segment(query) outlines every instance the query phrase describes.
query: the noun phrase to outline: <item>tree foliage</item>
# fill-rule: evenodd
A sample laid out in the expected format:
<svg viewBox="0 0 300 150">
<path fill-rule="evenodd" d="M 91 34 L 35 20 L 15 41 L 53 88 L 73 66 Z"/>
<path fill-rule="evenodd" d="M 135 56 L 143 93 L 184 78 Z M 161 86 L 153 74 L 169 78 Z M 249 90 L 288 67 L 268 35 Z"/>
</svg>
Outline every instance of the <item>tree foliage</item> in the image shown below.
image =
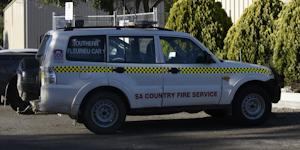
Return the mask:
<svg viewBox="0 0 300 150">
<path fill-rule="evenodd" d="M 224 46 L 223 41 L 225 37 L 228 30 L 232 24 L 231 20 L 221 6 L 221 3 L 217 2 L 217 3 L 213 0 L 178 0 L 173 6 L 170 11 L 170 15 L 168 19 L 167 23 L 165 27 L 166 28 L 177 31 L 186 32 L 190 34 L 196 38 L 201 42 L 209 49 L 213 52 L 220 50 Z"/>
<path fill-rule="evenodd" d="M 284 76 L 284 80 L 286 85 L 291 85 L 300 81 L 300 0 L 292 0 L 282 8 L 283 9 L 279 15 L 279 17 L 275 24 L 276 25 L 274 33 L 272 35 L 272 48 L 274 48 L 273 62 L 280 75 Z"/>
<path fill-rule="evenodd" d="M 174 3 L 178 1 L 179 0 L 164 0 L 164 10 L 165 12 L 169 12 Z"/>
<path fill-rule="evenodd" d="M 223 51 L 222 51 L 224 60 L 225 59 L 238 61 L 239 59 L 240 49 L 242 54 L 242 61 L 246 62 L 266 65 L 270 65 L 270 60 L 273 54 L 273 51 L 270 47 L 270 35 L 273 31 L 274 26 L 274 22 L 278 17 L 278 15 L 282 9 L 283 3 L 279 0 L 255 0 L 249 7 L 245 9 L 243 13 L 239 19 L 229 30 L 224 42 L 225 44 Z"/>
</svg>

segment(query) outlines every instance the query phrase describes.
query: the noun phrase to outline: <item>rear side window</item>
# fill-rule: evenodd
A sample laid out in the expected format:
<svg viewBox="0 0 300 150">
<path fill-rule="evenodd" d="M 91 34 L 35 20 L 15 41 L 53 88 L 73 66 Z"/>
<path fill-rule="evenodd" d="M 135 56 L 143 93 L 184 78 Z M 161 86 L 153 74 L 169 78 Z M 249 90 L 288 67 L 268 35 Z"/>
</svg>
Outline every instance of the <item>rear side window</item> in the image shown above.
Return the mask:
<svg viewBox="0 0 300 150">
<path fill-rule="evenodd" d="M 39 61 L 41 65 L 43 65 L 45 57 L 45 55 L 46 53 L 52 38 L 52 36 L 50 35 L 45 35 L 40 46 L 36 55 L 37 60 Z"/>
<path fill-rule="evenodd" d="M 114 37 L 109 37 L 109 62 L 119 62 L 124 63 L 122 62 L 131 63 L 156 63 L 155 54 L 154 37 L 149 36 L 149 37 L 140 36 L 136 36 L 116 37 L 112 36 Z"/>
<path fill-rule="evenodd" d="M 72 36 L 74 37 L 70 37 L 68 44 L 66 55 L 66 59 L 68 60 L 75 61 L 83 61 L 100 62 L 104 62 L 105 54 L 105 36 Z"/>
</svg>

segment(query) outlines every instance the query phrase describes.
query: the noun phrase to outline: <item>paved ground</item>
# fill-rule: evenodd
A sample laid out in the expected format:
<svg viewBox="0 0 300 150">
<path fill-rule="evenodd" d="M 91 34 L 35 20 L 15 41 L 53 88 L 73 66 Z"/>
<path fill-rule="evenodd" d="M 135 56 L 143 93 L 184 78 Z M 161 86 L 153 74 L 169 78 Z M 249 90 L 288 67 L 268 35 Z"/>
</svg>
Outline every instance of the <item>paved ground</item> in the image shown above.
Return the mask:
<svg viewBox="0 0 300 150">
<path fill-rule="evenodd" d="M 111 150 L 134 149 L 146 150 L 155 149 L 164 149 L 168 150 L 173 149 L 229 149 L 260 149 L 265 150 L 284 149 L 299 149 L 300 145 L 300 110 L 295 110 L 287 108 L 274 108 L 273 113 L 269 119 L 264 125 L 256 127 L 246 127 L 237 125 L 233 119 L 229 117 L 225 118 L 213 118 L 202 112 L 195 114 L 179 113 L 179 114 L 156 116 L 128 116 L 125 124 L 123 128 L 115 134 L 105 135 L 96 135 L 87 130 L 83 124 L 72 125 L 72 121 L 69 117 L 64 115 L 60 117 L 54 114 L 46 115 L 42 114 L 32 115 L 18 115 L 12 111 L 10 107 L 4 108 L 0 106 L 0 150 L 14 149 L 23 149 L 27 150 L 38 149 L 70 149 L 74 150 L 79 149 L 113 149 Z"/>
<path fill-rule="evenodd" d="M 283 92 L 281 94 L 281 98 L 278 104 L 273 104 L 273 107 L 281 108 L 285 108 L 300 109 L 300 93 Z"/>
</svg>

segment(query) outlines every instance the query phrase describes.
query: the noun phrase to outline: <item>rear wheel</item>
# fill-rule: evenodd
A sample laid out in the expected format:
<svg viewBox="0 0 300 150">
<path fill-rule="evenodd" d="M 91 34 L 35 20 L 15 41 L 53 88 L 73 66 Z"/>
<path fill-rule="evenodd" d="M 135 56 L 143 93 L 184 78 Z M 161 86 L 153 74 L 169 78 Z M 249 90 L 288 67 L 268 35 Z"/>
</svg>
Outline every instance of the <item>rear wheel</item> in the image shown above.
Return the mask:
<svg viewBox="0 0 300 150">
<path fill-rule="evenodd" d="M 31 108 L 27 109 L 28 105 L 30 108 L 30 103 L 28 102 L 22 101 L 22 100 L 19 96 L 16 85 L 17 83 L 16 79 L 14 80 L 13 80 L 9 83 L 8 88 L 7 95 L 7 99 L 10 105 L 13 110 L 23 112 L 25 114 L 32 114 L 33 112 Z M 25 110 L 24 112 L 22 111 Z"/>
<path fill-rule="evenodd" d="M 13 110 L 17 111 L 17 109 L 20 105 L 21 102 L 23 102 L 21 98 L 19 97 L 17 89 L 16 84 L 16 81 L 11 81 L 8 86 L 7 93 L 7 99 L 10 105 Z M 12 85 L 14 85 L 15 83 L 15 86 Z"/>
<path fill-rule="evenodd" d="M 96 93 L 92 95 L 88 98 L 85 100 L 87 100 L 82 109 L 83 121 L 85 126 L 91 131 L 98 134 L 102 134 L 113 133 L 115 132 L 124 124 L 126 116 L 126 108 L 124 103 L 120 97 L 115 94 L 111 92 L 107 92 L 103 91 L 102 92 Z"/>
<path fill-rule="evenodd" d="M 267 91 L 261 87 L 259 86 L 251 85 L 244 88 L 239 91 L 238 92 L 233 102 L 233 114 L 239 123 L 246 125 L 259 125 L 266 121 L 269 116 L 271 112 L 271 100 L 269 95 Z"/>
</svg>

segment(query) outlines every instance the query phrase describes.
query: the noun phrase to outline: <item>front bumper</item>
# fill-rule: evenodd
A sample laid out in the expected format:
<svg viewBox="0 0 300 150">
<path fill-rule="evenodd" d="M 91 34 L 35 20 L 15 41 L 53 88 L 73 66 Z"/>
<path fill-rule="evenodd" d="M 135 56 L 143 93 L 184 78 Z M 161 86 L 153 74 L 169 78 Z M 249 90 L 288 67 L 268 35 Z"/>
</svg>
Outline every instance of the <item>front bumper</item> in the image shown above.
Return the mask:
<svg viewBox="0 0 300 150">
<path fill-rule="evenodd" d="M 267 83 L 269 91 L 271 98 L 271 102 L 274 103 L 278 103 L 279 99 L 280 101 L 281 93 L 281 89 L 279 85 L 275 83 L 278 83 L 273 79 L 268 81 L 267 82 Z"/>
<path fill-rule="evenodd" d="M 280 99 L 281 95 L 281 91 L 280 82 L 278 76 L 278 74 L 275 68 L 270 67 L 271 70 L 274 76 L 274 79 L 268 81 L 267 83 L 271 98 L 271 102 L 275 103 L 279 103 L 278 102 Z"/>
</svg>

